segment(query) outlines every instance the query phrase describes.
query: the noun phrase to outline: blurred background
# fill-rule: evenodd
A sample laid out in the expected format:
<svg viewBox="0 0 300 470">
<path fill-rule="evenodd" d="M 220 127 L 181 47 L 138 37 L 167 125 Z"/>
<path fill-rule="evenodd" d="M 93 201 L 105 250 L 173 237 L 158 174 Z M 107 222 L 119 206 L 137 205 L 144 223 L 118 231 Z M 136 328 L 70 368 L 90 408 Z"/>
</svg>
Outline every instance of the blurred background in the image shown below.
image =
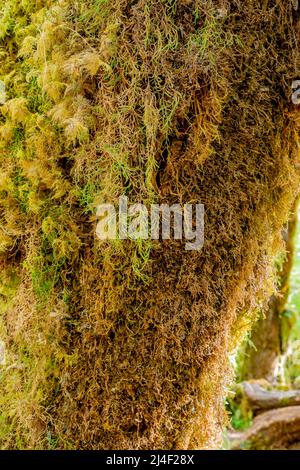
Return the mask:
<svg viewBox="0 0 300 470">
<path fill-rule="evenodd" d="M 261 450 L 274 449 L 287 450 L 300 449 L 300 210 L 295 208 L 294 213 L 288 225 L 284 230 L 283 237 L 287 252 L 276 260 L 278 272 L 278 293 L 271 298 L 266 312 L 260 312 L 257 323 L 238 351 L 234 359 L 236 378 L 234 387 L 229 393 L 226 404 L 230 417 L 230 426 L 224 437 L 224 449 L 246 449 Z"/>
</svg>

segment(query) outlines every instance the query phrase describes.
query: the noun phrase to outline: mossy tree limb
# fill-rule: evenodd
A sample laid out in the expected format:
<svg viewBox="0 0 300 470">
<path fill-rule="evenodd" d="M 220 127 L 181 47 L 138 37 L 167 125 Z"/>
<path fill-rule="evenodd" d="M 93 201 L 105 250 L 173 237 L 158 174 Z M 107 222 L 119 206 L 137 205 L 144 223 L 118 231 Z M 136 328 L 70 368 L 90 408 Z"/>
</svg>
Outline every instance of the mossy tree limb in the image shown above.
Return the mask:
<svg viewBox="0 0 300 470">
<path fill-rule="evenodd" d="M 23 1 L 0 1 L 1 78 L 7 85 L 8 100 L 1 108 L 0 144 L 1 158 L 1 336 L 7 348 L 7 363 L 1 370 L 1 444 L 2 448 L 157 449 L 217 447 L 225 421 L 224 401 L 231 373 L 228 357 L 252 323 L 258 309 L 268 299 L 273 288 L 273 258 L 282 244 L 281 233 L 299 188 L 299 111 L 290 100 L 291 84 L 299 68 L 299 24 L 294 15 L 293 0 L 248 1 L 153 0 Z M 201 252 L 186 252 L 182 242 L 121 241 L 101 243 L 95 237 L 97 203 L 115 203 L 125 193 L 131 202 L 204 203 L 206 211 L 205 246 Z"/>
</svg>

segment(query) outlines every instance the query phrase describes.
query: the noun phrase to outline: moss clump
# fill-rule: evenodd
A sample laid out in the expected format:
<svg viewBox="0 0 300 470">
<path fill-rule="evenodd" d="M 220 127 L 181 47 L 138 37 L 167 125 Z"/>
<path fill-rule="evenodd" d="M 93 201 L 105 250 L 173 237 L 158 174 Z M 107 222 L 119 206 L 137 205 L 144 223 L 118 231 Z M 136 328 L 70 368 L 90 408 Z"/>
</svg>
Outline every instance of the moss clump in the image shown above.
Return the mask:
<svg viewBox="0 0 300 470">
<path fill-rule="evenodd" d="M 270 290 L 270 266 L 280 243 L 280 233 L 299 186 L 299 116 L 290 101 L 290 85 L 297 71 L 299 23 L 293 17 L 293 0 L 248 1 L 153 0 L 23 1 L 12 0 L 0 3 L 0 79 L 6 83 L 8 101 L 1 107 L 0 130 L 1 171 L 0 190 L 1 224 L 1 335 L 7 347 L 6 366 L 1 368 L 1 444 L 3 448 L 89 448 L 96 449 L 212 447 L 217 444 L 224 419 L 223 401 L 228 381 L 228 352 L 236 346 L 241 329 L 246 330 L 254 312 Z M 115 202 L 124 193 L 134 202 L 203 202 L 206 207 L 206 244 L 201 252 L 186 252 L 180 242 L 123 241 L 102 244 L 95 239 L 95 206 L 102 202 Z"/>
</svg>

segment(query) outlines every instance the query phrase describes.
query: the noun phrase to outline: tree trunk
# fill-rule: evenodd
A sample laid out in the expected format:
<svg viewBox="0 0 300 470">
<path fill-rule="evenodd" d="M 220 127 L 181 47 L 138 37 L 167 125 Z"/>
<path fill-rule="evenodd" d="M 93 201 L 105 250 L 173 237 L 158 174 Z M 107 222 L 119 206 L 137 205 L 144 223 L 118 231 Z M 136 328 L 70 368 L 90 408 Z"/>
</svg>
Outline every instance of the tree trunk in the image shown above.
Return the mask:
<svg viewBox="0 0 300 470">
<path fill-rule="evenodd" d="M 274 375 L 278 357 L 284 352 L 285 346 L 285 339 L 288 332 L 285 330 L 285 336 L 282 335 L 282 320 L 281 316 L 285 307 L 289 292 L 289 281 L 290 273 L 292 268 L 294 251 L 294 241 L 298 217 L 298 201 L 296 201 L 287 227 L 283 232 L 283 238 L 285 246 L 286 258 L 278 275 L 280 280 L 277 294 L 271 297 L 268 308 L 264 316 L 261 316 L 253 328 L 251 335 L 251 342 L 246 350 L 245 357 L 245 362 L 243 366 L 243 380 L 259 379 L 274 380 Z"/>
<path fill-rule="evenodd" d="M 0 75 L 7 87 L 7 100 L 1 108 L 0 125 L 0 312 L 0 333 L 6 349 L 6 363 L 1 370 L 0 393 L 0 434 L 1 448 L 48 449 L 167 449 L 214 448 L 219 445 L 226 420 L 224 401 L 232 375 L 229 358 L 239 340 L 242 322 L 247 329 L 259 307 L 270 295 L 270 273 L 281 239 L 281 233 L 299 189 L 299 110 L 291 98 L 291 87 L 299 68 L 299 23 L 293 0 L 71 0 L 1 1 L 0 36 Z M 102 240 L 97 237 L 98 205 L 110 205 L 118 214 L 121 195 L 146 210 L 153 204 L 194 204 L 205 205 L 205 242 L 203 248 L 190 250 L 188 243 L 201 240 L 201 224 L 193 216 L 193 233 L 185 229 L 183 239 L 151 239 L 141 235 Z M 126 222 L 138 222 L 131 214 Z"/>
</svg>

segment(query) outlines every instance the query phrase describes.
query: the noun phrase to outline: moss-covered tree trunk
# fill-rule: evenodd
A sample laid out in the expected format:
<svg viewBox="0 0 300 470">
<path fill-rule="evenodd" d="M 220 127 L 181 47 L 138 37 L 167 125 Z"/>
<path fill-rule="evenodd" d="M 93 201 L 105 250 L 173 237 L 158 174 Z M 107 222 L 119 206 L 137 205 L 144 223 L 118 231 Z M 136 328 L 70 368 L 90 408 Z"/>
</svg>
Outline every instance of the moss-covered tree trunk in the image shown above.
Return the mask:
<svg viewBox="0 0 300 470">
<path fill-rule="evenodd" d="M 7 100 L 1 108 L 0 127 L 1 174 L 0 183 L 1 314 L 0 335 L 6 349 L 6 361 L 0 372 L 1 442 L 2 448 L 155 449 L 214 447 L 219 443 L 225 419 L 224 400 L 230 378 L 229 357 L 271 291 L 273 258 L 280 244 L 282 226 L 286 222 L 299 185 L 299 109 L 291 102 L 291 86 L 299 71 L 299 16 L 293 0 L 96 0 L 7 0 L 0 0 L 0 77 L 6 85 Z M 119 196 L 126 194 L 132 203 L 203 203 L 205 207 L 205 245 L 201 251 L 186 251 L 182 241 L 121 240 L 102 242 L 95 237 L 97 205 L 103 202 L 117 204 Z"/>
</svg>

